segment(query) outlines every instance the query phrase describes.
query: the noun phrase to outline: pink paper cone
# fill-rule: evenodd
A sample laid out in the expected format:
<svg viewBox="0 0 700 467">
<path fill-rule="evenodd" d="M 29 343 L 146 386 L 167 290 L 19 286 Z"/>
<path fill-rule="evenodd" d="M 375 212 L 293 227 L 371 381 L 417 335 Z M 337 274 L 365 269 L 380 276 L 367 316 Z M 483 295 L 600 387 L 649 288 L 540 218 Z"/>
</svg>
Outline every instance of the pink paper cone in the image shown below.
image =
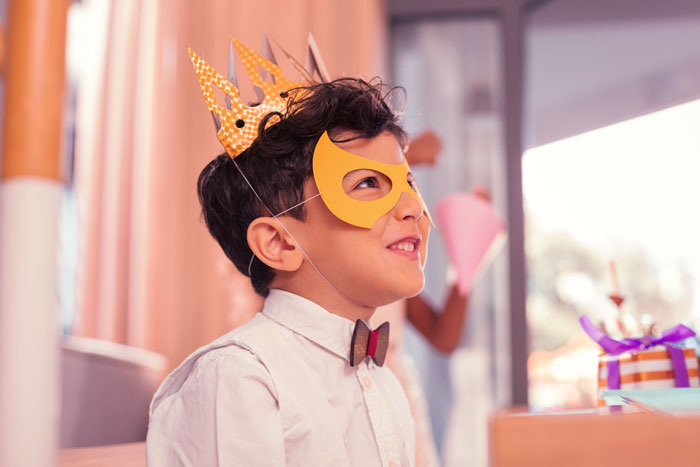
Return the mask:
<svg viewBox="0 0 700 467">
<path fill-rule="evenodd" d="M 487 201 L 471 193 L 454 193 L 443 198 L 438 204 L 436 210 L 436 219 L 451 260 L 458 273 L 458 288 L 462 294 L 467 294 L 471 289 L 474 281 L 478 275 L 493 259 L 505 242 L 506 232 L 504 221 Z"/>
</svg>

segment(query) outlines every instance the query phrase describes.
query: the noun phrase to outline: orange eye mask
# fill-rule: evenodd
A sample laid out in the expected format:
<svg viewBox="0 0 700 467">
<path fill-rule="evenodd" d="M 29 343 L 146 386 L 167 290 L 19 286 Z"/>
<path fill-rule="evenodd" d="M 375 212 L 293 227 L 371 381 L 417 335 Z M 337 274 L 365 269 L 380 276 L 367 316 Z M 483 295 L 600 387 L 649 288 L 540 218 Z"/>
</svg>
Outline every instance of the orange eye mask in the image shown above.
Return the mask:
<svg viewBox="0 0 700 467">
<path fill-rule="evenodd" d="M 388 164 L 353 154 L 342 149 L 332 142 L 325 131 L 320 138 L 315 148 L 312 162 L 314 179 L 324 202 L 330 211 L 341 220 L 355 226 L 365 228 L 372 228 L 377 220 L 392 209 L 397 203 L 402 193 L 407 192 L 419 201 L 429 220 L 431 217 L 414 181 L 413 188 L 408 180 L 410 169 L 406 160 L 398 164 Z M 343 180 L 348 173 L 363 169 L 370 170 L 386 176 L 391 182 L 391 187 L 390 191 L 378 199 L 370 200 L 360 200 L 354 199 L 346 193 L 343 187 Z"/>
</svg>

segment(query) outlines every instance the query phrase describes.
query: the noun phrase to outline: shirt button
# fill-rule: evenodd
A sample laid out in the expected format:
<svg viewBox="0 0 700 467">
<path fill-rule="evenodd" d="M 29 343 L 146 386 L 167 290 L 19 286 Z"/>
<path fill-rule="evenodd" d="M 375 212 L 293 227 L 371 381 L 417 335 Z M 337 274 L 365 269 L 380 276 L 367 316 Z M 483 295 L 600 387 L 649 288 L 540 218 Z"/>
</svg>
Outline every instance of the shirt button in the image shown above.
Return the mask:
<svg viewBox="0 0 700 467">
<path fill-rule="evenodd" d="M 370 389 L 372 385 L 372 382 L 370 377 L 368 376 L 364 376 L 362 379 L 362 383 L 365 388 L 366 389 Z"/>
</svg>

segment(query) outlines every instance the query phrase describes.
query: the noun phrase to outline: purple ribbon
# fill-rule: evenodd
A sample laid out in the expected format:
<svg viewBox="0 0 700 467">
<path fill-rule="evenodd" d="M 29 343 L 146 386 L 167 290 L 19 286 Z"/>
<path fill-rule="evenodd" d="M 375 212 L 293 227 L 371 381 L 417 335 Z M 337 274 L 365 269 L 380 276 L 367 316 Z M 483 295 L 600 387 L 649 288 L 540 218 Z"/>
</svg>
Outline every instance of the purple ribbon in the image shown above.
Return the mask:
<svg viewBox="0 0 700 467">
<path fill-rule="evenodd" d="M 592 323 L 589 317 L 584 315 L 579 320 L 585 332 L 600 345 L 607 354 L 614 356 L 630 351 L 641 351 L 659 345 L 664 345 L 668 351 L 672 362 L 676 387 L 689 387 L 689 379 L 683 349 L 671 344 L 696 335 L 693 330 L 681 324 L 675 326 L 665 331 L 659 336 L 645 336 L 638 338 L 627 338 L 620 340 L 613 339 Z M 605 363 L 608 370 L 607 385 L 608 389 L 620 389 L 620 369 L 618 360 L 611 360 Z"/>
</svg>

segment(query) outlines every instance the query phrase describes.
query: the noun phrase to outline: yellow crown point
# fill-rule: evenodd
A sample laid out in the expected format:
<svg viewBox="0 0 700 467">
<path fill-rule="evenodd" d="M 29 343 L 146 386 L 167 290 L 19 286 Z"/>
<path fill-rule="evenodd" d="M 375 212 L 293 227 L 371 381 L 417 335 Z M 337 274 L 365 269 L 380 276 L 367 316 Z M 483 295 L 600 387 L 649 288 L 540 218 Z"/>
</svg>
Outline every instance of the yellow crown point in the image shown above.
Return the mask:
<svg viewBox="0 0 700 467">
<path fill-rule="evenodd" d="M 288 90 L 305 84 L 289 81 L 283 74 L 279 67 L 233 38 L 233 43 L 252 83 L 264 91 L 264 98 L 259 104 L 252 106 L 244 104 L 240 99 L 239 90 L 192 50 L 188 46 L 188 52 L 192 61 L 207 107 L 215 117 L 219 126 L 217 137 L 230 157 L 234 158 L 250 146 L 257 137 L 258 127 L 262 119 L 271 112 L 282 112 L 287 108 Z M 230 100 L 230 109 L 219 104 L 215 96 L 213 86 L 219 88 Z M 264 80 L 259 72 L 261 67 L 274 77 L 274 83 Z"/>
</svg>

